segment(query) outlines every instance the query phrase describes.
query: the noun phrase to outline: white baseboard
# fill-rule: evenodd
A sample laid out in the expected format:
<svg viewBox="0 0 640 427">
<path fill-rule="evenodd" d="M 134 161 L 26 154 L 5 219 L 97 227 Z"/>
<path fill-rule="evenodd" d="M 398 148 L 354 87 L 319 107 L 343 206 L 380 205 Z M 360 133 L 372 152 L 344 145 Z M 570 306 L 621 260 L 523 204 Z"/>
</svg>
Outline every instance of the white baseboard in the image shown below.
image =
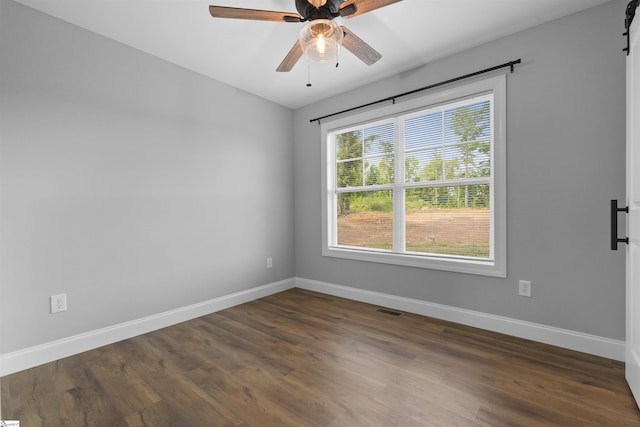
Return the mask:
<svg viewBox="0 0 640 427">
<path fill-rule="evenodd" d="M 5 354 L 0 355 L 0 377 L 16 372 L 126 339 L 199 317 L 289 289 L 295 287 L 295 279 L 291 278 L 213 299 L 177 309 L 74 336 Z"/>
<path fill-rule="evenodd" d="M 407 312 L 423 315 L 522 338 L 616 360 L 625 361 L 625 342 L 583 333 L 505 317 L 407 298 L 301 278 L 295 278 L 296 287 L 341 297 Z"/>
<path fill-rule="evenodd" d="M 156 330 L 296 287 L 377 305 L 463 324 L 612 359 L 624 362 L 625 354 L 625 342 L 505 317 L 381 293 L 301 278 L 291 278 L 173 310 L 124 323 L 5 354 L 0 355 L 0 376 L 6 375 Z"/>
</svg>

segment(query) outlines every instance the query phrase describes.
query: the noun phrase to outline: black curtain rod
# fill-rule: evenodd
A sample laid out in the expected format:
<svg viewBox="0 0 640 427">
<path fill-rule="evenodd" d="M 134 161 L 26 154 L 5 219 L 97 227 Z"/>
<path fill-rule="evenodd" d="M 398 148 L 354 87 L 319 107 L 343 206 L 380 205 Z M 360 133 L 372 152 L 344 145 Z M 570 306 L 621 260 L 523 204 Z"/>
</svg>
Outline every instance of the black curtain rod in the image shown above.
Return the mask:
<svg viewBox="0 0 640 427">
<path fill-rule="evenodd" d="M 514 65 L 522 63 L 520 58 L 506 63 L 485 69 L 461 76 L 427 86 L 407 92 L 368 103 L 323 116 L 309 120 L 311 123 L 316 122 L 320 123 L 320 120 L 338 115 L 367 107 L 381 103 L 391 101 L 395 103 L 396 99 L 416 93 L 465 79 L 500 69 L 510 67 L 511 72 L 514 73 Z"/>
</svg>

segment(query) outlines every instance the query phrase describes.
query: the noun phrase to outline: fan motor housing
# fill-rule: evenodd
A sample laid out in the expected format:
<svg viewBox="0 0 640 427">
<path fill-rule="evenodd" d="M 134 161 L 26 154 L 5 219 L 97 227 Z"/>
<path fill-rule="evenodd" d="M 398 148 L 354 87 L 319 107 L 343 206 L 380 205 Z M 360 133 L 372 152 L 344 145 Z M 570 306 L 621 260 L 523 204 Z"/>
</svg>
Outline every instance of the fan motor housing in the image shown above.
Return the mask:
<svg viewBox="0 0 640 427">
<path fill-rule="evenodd" d="M 327 0 L 325 4 L 319 8 L 317 8 L 311 4 L 308 0 L 295 0 L 296 8 L 298 12 L 303 18 L 304 21 L 310 21 L 318 19 L 325 19 L 332 20 L 334 17 L 339 16 L 340 9 L 339 7 L 343 0 Z"/>
</svg>

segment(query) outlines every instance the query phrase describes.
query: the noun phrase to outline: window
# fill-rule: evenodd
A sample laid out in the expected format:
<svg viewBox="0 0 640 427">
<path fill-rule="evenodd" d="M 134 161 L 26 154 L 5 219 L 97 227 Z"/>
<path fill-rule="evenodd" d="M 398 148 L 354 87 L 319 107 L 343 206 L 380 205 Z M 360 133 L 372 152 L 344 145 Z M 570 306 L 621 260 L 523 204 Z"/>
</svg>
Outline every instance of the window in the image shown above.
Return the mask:
<svg viewBox="0 0 640 427">
<path fill-rule="evenodd" d="M 506 277 L 505 75 L 480 81 L 323 124 L 323 255 L 502 277 Z"/>
</svg>

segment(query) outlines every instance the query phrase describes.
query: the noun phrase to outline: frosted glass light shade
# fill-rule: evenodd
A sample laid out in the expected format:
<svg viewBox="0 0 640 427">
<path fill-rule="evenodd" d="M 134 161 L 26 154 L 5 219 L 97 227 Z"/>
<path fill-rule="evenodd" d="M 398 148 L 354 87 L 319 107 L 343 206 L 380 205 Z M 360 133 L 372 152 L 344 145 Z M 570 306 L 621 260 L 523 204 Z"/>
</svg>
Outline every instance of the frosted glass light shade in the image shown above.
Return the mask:
<svg viewBox="0 0 640 427">
<path fill-rule="evenodd" d="M 308 23 L 301 31 L 299 37 L 299 41 L 304 55 L 310 60 L 314 62 L 326 62 L 336 60 L 343 38 L 343 32 L 339 25 L 332 20 L 322 19 L 317 19 Z"/>
</svg>

